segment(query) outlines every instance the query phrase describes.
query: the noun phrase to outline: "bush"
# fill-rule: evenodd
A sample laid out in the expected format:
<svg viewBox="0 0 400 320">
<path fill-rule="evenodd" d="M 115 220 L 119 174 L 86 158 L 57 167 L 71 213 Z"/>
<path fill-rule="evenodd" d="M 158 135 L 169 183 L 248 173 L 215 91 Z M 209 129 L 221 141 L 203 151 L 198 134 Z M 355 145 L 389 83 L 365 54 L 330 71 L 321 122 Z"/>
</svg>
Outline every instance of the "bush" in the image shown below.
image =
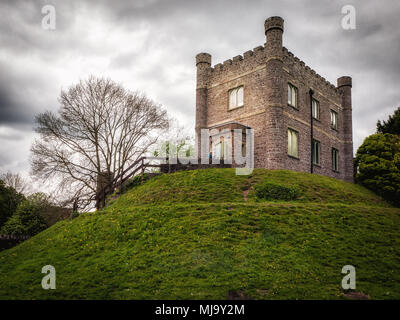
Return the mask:
<svg viewBox="0 0 400 320">
<path fill-rule="evenodd" d="M 78 217 L 79 216 L 79 212 L 75 211 L 73 211 L 70 216 L 71 219 L 74 219 Z"/>
<path fill-rule="evenodd" d="M 132 188 L 141 184 L 142 183 L 142 179 L 141 175 L 137 175 L 135 176 L 129 180 L 127 182 L 123 187 L 123 191 L 128 190 Z M 144 173 L 143 176 L 143 182 L 149 179 L 149 178 L 148 174 Z"/>
<path fill-rule="evenodd" d="M 365 139 L 363 143 L 358 149 L 355 161 L 355 165 L 357 172 L 355 177 L 356 181 L 381 196 L 388 201 L 398 206 L 400 205 L 400 137 L 390 134 L 373 134 Z"/>
<path fill-rule="evenodd" d="M 268 182 L 257 185 L 255 187 L 256 196 L 260 199 L 271 200 L 284 200 L 288 201 L 297 199 L 300 195 L 300 191 L 295 187 L 289 186 L 285 186 Z"/>
<path fill-rule="evenodd" d="M 21 236 L 21 235 L 28 236 L 32 236 L 42 231 L 47 228 L 47 224 L 41 215 L 41 213 L 49 204 L 44 194 L 38 193 L 29 197 L 21 203 L 19 205 L 15 213 L 8 220 L 5 224 L 1 230 L 2 235 L 3 234 Z"/>
<path fill-rule="evenodd" d="M 20 193 L 19 193 L 13 188 L 6 185 L 4 181 L 0 180 L 0 229 L 6 222 L 15 212 L 19 204 L 24 200 L 24 196 Z"/>
<path fill-rule="evenodd" d="M 399 107 L 395 110 L 393 115 L 389 115 L 389 119 L 386 121 L 381 122 L 380 119 L 377 123 L 377 133 L 383 133 L 383 134 L 387 133 L 400 135 L 400 107 Z"/>
</svg>

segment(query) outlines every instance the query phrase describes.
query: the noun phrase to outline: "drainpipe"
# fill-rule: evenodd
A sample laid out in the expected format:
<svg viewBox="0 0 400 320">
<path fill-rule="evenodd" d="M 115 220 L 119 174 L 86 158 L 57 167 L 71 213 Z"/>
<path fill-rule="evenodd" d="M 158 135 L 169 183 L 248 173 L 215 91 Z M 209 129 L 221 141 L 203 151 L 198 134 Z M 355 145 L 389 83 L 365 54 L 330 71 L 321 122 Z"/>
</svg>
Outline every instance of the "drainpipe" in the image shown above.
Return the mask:
<svg viewBox="0 0 400 320">
<path fill-rule="evenodd" d="M 313 120 L 312 107 L 312 103 L 314 91 L 311 89 L 309 90 L 310 102 L 310 142 L 311 146 L 310 161 L 310 172 L 313 173 Z"/>
</svg>

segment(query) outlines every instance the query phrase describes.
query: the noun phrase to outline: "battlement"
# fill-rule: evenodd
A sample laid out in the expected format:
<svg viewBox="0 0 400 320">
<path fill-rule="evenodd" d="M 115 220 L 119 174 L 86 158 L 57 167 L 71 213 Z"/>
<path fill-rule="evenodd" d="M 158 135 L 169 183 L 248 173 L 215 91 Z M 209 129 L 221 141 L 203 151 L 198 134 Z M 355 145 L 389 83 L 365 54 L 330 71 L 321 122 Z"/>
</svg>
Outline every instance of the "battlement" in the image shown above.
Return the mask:
<svg viewBox="0 0 400 320">
<path fill-rule="evenodd" d="M 219 63 L 210 68 L 211 75 L 223 75 L 226 71 L 226 73 L 234 71 L 238 69 L 253 68 L 265 64 L 265 60 L 268 58 L 265 51 L 266 44 L 263 46 L 259 46 L 245 52 L 241 55 L 234 56 L 234 57 L 226 60 L 222 63 Z M 337 95 L 340 95 L 340 91 L 338 90 L 339 82 L 337 87 L 315 71 L 315 70 L 306 65 L 305 62 L 300 59 L 291 52 L 285 47 L 283 47 L 283 59 L 287 59 L 289 64 L 294 64 L 300 67 L 302 71 L 314 78 L 316 82 L 317 82 L 331 90 Z M 211 57 L 204 57 L 210 60 L 206 60 L 211 62 Z"/>
<path fill-rule="evenodd" d="M 265 63 L 265 52 L 263 46 L 258 46 L 252 50 L 248 50 L 241 55 L 238 55 L 230 59 L 226 60 L 222 63 L 219 63 L 213 66 L 210 70 L 212 74 L 218 74 L 231 71 L 242 68 L 252 68 Z"/>
<path fill-rule="evenodd" d="M 284 59 L 288 59 L 288 63 L 292 63 L 298 66 L 302 69 L 302 71 L 312 76 L 317 81 L 331 90 L 336 94 L 339 95 L 340 93 L 337 87 L 320 75 L 314 70 L 305 64 L 305 62 L 300 59 L 291 52 L 285 47 L 283 47 Z"/>
<path fill-rule="evenodd" d="M 337 79 L 337 87 L 339 88 L 345 86 L 353 87 L 352 86 L 352 78 L 348 76 L 344 76 Z"/>
<path fill-rule="evenodd" d="M 264 26 L 265 32 L 266 33 L 270 30 L 274 29 L 278 29 L 282 31 L 283 33 L 284 29 L 284 21 L 281 17 L 275 16 L 274 16 L 265 20 Z"/>
<path fill-rule="evenodd" d="M 207 53 L 200 53 L 196 55 L 196 66 L 201 63 L 205 63 L 206 64 L 211 65 L 211 55 Z"/>
</svg>

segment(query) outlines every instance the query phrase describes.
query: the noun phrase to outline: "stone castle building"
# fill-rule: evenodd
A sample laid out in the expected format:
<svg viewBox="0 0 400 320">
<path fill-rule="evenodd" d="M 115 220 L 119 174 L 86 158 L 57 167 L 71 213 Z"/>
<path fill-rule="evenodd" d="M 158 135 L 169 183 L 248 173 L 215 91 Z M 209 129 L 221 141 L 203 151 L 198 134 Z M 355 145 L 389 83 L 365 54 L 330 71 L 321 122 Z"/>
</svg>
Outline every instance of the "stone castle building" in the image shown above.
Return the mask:
<svg viewBox="0 0 400 320">
<path fill-rule="evenodd" d="M 197 77 L 196 98 L 196 137 L 200 138 L 200 129 L 247 128 L 254 128 L 254 168 L 287 169 L 324 175 L 352 182 L 353 178 L 352 106 L 351 92 L 352 79 L 346 76 L 338 78 L 336 87 L 327 81 L 281 45 L 285 23 L 281 17 L 271 17 L 265 21 L 266 44 L 211 67 L 211 54 L 201 53 L 196 56 Z"/>
</svg>

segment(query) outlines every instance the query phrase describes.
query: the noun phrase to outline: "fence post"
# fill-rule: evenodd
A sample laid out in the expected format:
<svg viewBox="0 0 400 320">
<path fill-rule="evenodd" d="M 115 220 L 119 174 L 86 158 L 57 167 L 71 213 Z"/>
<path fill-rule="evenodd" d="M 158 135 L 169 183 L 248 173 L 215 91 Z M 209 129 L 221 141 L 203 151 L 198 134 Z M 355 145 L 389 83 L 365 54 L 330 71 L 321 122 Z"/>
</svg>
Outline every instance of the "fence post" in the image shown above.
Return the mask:
<svg viewBox="0 0 400 320">
<path fill-rule="evenodd" d="M 143 184 L 144 169 L 144 159 L 142 156 L 141 165 L 141 184 Z"/>
<path fill-rule="evenodd" d="M 123 174 L 122 176 L 123 171 L 121 172 L 120 181 L 119 187 L 120 191 L 119 189 L 119 194 L 122 194 L 123 192 L 123 188 L 122 184 L 123 178 Z"/>
</svg>

